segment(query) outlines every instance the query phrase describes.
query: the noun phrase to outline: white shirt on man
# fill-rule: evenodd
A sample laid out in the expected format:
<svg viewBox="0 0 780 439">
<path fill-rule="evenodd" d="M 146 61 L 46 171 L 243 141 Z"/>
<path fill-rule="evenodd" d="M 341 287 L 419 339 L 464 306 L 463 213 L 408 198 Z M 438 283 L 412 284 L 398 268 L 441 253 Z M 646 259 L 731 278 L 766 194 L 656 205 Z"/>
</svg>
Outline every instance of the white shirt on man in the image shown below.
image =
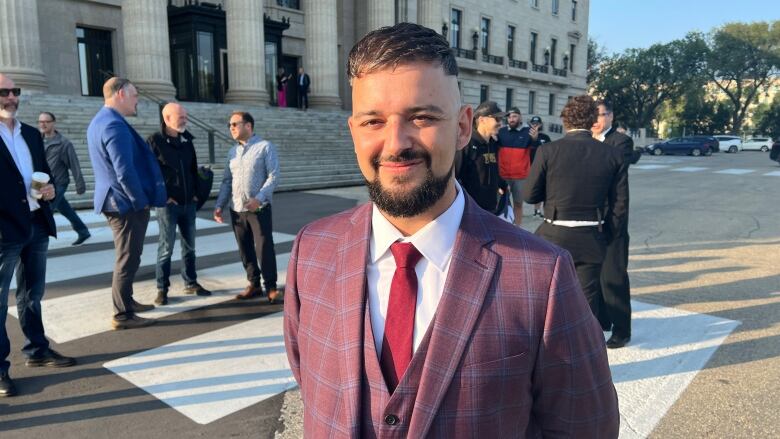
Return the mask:
<svg viewBox="0 0 780 439">
<path fill-rule="evenodd" d="M 392 279 L 396 268 L 395 260 L 390 250 L 390 245 L 397 241 L 412 243 L 423 256 L 415 267 L 418 281 L 418 286 L 413 341 L 413 352 L 417 349 L 422 341 L 434 316 L 442 295 L 449 270 L 456 235 L 460 225 L 465 205 L 462 187 L 455 181 L 457 192 L 456 198 L 447 210 L 413 235 L 405 237 L 391 224 L 374 205 L 372 215 L 372 231 L 370 239 L 370 261 L 366 268 L 369 308 L 372 328 L 377 355 L 381 353 Z"/>
<path fill-rule="evenodd" d="M 38 201 L 30 195 L 30 191 L 34 169 L 31 154 L 28 146 L 21 133 L 21 123 L 15 118 L 13 132 L 9 131 L 8 128 L 4 123 L 0 123 L 0 134 L 19 171 L 23 178 L 29 207 L 31 212 L 40 208 Z"/>
</svg>

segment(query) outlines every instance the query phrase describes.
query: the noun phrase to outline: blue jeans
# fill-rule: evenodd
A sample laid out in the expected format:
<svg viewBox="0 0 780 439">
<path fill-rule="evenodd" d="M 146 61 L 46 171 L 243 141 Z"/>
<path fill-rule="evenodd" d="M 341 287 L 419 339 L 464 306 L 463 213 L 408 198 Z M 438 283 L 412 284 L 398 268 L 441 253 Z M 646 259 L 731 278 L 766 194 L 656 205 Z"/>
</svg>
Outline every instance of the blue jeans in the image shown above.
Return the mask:
<svg viewBox="0 0 780 439">
<path fill-rule="evenodd" d="M 44 294 L 47 254 L 49 239 L 46 226 L 42 217 L 34 215 L 30 235 L 25 241 L 14 243 L 0 243 L 0 371 L 7 372 L 11 364 L 7 360 L 10 350 L 10 342 L 7 335 L 6 322 L 8 311 L 8 298 L 11 280 L 15 269 L 17 282 L 16 299 L 20 326 L 26 339 L 21 351 L 28 356 L 37 356 L 45 354 L 49 348 L 49 343 L 45 336 L 42 320 L 40 302 Z"/>
<path fill-rule="evenodd" d="M 56 186 L 56 196 L 51 205 L 52 212 L 58 211 L 60 213 L 69 221 L 74 231 L 80 236 L 84 236 L 89 234 L 89 231 L 87 227 L 82 221 L 65 197 L 65 191 L 67 190 L 67 186 Z"/>
<path fill-rule="evenodd" d="M 164 207 L 156 209 L 159 233 L 158 255 L 156 269 L 156 280 L 158 289 L 167 291 L 170 285 L 169 279 L 171 268 L 171 259 L 175 242 L 177 225 L 179 230 L 183 264 L 182 277 L 186 286 L 193 286 L 196 282 L 195 228 L 196 206 L 193 202 L 185 205 L 179 205 L 169 204 Z"/>
</svg>

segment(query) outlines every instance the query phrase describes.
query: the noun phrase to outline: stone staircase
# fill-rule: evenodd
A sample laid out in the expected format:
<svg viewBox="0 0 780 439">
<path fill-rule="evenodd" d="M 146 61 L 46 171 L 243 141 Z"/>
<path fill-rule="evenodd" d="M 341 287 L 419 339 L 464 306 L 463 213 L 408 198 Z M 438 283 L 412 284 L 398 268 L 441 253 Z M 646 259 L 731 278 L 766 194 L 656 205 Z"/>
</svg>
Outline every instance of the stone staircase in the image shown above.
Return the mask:
<svg viewBox="0 0 780 439">
<path fill-rule="evenodd" d="M 276 108 L 241 106 L 229 104 L 183 103 L 189 113 L 230 138 L 227 122 L 232 111 L 236 110 L 249 111 L 255 119 L 255 132 L 276 144 L 280 160 L 280 184 L 276 191 L 286 191 L 345 186 L 361 184 L 363 179 L 356 162 L 353 146 L 347 124 L 348 113 L 343 111 L 310 110 L 305 112 L 292 108 Z M 91 207 L 94 179 L 86 143 L 86 130 L 95 113 L 104 105 L 102 98 L 39 94 L 22 96 L 18 116 L 21 121 L 37 127 L 37 117 L 40 111 L 50 111 L 57 116 L 57 130 L 72 141 L 80 161 L 87 185 L 87 192 L 82 195 L 75 195 L 75 185 L 71 183 L 67 197 L 74 206 L 82 208 Z M 127 118 L 131 125 L 145 138 L 160 128 L 159 108 L 156 103 L 141 98 L 138 105 L 138 116 Z M 220 183 L 227 153 L 233 143 L 216 134 L 215 139 L 215 163 L 210 163 L 216 175 L 211 197 L 215 197 Z M 208 136 L 207 132 L 191 123 L 188 128 L 196 138 L 195 143 L 199 164 L 209 165 Z"/>
</svg>

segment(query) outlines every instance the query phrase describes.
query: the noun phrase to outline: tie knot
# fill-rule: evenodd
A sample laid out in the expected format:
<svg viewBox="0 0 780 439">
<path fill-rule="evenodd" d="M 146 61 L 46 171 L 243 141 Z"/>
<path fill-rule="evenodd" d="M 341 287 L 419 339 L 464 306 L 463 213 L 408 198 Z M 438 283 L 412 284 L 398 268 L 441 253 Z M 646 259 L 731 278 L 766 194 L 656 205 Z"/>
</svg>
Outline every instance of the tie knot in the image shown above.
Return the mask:
<svg viewBox="0 0 780 439">
<path fill-rule="evenodd" d="M 411 243 L 395 242 L 389 247 L 394 257 L 397 268 L 414 268 L 422 256 L 420 252 Z"/>
</svg>

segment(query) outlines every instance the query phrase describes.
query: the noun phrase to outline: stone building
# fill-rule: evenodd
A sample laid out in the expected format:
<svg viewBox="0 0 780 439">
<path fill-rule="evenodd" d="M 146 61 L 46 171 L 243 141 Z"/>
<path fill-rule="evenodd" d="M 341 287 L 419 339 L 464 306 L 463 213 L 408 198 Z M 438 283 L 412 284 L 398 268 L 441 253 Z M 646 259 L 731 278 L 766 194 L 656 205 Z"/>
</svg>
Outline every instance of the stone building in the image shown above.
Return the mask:
<svg viewBox="0 0 780 439">
<path fill-rule="evenodd" d="M 0 71 L 9 73 L 24 90 L 58 95 L 97 96 L 107 71 L 129 77 L 142 89 L 164 99 L 256 105 L 275 105 L 274 78 L 279 66 L 291 73 L 302 65 L 313 79 L 310 100 L 313 108 L 350 109 L 349 90 L 345 72 L 346 57 L 353 44 L 371 29 L 401 21 L 418 22 L 445 34 L 457 54 L 461 72 L 460 85 L 465 103 L 476 104 L 489 98 L 506 107 L 517 106 L 527 114 L 542 115 L 550 132 L 560 131 L 558 115 L 568 96 L 585 92 L 586 59 L 589 0 L 214 0 L 210 2 L 191 0 L 1 0 L 0 11 Z"/>
</svg>

